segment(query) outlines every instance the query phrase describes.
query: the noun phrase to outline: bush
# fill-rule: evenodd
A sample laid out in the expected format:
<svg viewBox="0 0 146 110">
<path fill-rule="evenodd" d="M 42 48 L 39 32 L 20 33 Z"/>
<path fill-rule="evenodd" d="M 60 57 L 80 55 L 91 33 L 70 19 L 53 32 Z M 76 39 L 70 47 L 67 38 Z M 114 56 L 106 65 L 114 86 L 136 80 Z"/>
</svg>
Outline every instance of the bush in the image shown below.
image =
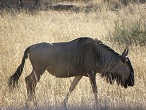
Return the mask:
<svg viewBox="0 0 146 110">
<path fill-rule="evenodd" d="M 144 17 L 140 18 L 138 21 L 134 22 L 129 21 L 131 22 L 129 22 L 125 20 L 122 20 L 122 22 L 118 21 L 115 21 L 115 24 L 114 31 L 111 36 L 110 39 L 110 40 L 115 42 L 115 41 L 119 43 L 119 44 L 134 45 L 138 45 L 143 46 L 141 45 L 146 45 L 146 21 Z"/>
</svg>

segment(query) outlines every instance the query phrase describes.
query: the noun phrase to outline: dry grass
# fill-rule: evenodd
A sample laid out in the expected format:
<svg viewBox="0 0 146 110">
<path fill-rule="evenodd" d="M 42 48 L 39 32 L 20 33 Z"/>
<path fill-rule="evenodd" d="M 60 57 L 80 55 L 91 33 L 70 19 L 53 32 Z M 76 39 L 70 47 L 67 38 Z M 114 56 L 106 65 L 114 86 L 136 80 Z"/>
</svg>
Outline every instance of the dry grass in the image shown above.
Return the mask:
<svg viewBox="0 0 146 110">
<path fill-rule="evenodd" d="M 137 21 L 141 16 L 145 14 L 146 11 L 144 7 L 146 6 L 145 4 L 141 5 L 130 5 L 126 8 L 121 9 L 116 11 L 109 11 L 104 9 L 100 12 L 94 12 L 86 14 L 84 13 L 62 12 L 57 12 L 53 11 L 45 12 L 46 11 L 39 12 L 35 15 L 30 15 L 23 12 L 15 15 L 11 15 L 4 12 L 3 16 L 0 16 L 0 75 L 0 109 L 6 110 L 7 109 L 25 109 L 26 92 L 26 88 L 25 84 L 24 79 L 31 71 L 31 66 L 29 60 L 27 60 L 24 71 L 19 81 L 19 89 L 12 92 L 8 92 L 7 83 L 8 79 L 15 71 L 17 67 L 20 63 L 25 48 L 32 44 L 40 42 L 54 42 L 67 41 L 83 36 L 89 36 L 93 38 L 97 38 L 101 40 L 107 44 L 115 50 L 122 53 L 124 45 L 118 45 L 108 40 L 110 33 L 114 32 L 114 25 L 115 20 L 120 20 L 122 18 L 126 20 L 133 20 Z M 99 103 L 99 110 L 111 110 L 115 109 L 118 110 L 122 109 L 135 110 L 144 110 L 146 107 L 146 73 L 145 75 L 146 67 L 146 48 L 138 46 L 131 46 L 129 56 L 132 62 L 135 72 L 135 86 L 132 88 L 124 89 L 116 85 L 110 85 L 105 82 L 97 74 L 97 80 Z M 54 110 L 62 109 L 61 104 L 68 90 L 70 84 L 73 78 L 65 79 L 58 79 L 45 72 L 41 79 L 36 88 L 36 95 L 38 102 L 38 107 L 33 106 L 29 109 L 56 109 Z M 94 98 L 88 78 L 83 77 L 71 95 L 69 99 L 68 108 L 69 110 L 80 109 L 84 110 L 93 109 L 94 102 Z"/>
</svg>

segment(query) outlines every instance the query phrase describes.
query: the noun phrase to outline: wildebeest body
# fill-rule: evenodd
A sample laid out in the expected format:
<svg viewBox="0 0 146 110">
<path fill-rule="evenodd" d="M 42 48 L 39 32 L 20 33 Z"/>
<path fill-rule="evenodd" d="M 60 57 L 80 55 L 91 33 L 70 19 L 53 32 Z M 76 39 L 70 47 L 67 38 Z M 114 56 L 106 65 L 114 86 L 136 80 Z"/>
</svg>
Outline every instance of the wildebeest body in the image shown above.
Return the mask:
<svg viewBox="0 0 146 110">
<path fill-rule="evenodd" d="M 42 43 L 31 46 L 29 56 L 31 62 L 34 68 L 36 68 L 40 67 L 46 69 L 53 75 L 57 77 L 71 77 L 81 75 L 87 76 L 87 72 L 91 70 L 91 71 L 96 69 L 95 65 L 94 58 L 92 51 L 91 49 L 90 51 L 90 47 L 84 46 L 85 44 L 83 46 L 79 46 L 78 41 L 74 42 L 70 42 L 58 43 L 51 43 L 53 44 L 47 43 Z M 87 42 L 87 46 L 89 42 Z"/>
<path fill-rule="evenodd" d="M 134 86 L 134 71 L 130 61 L 128 57 L 127 58 L 128 52 L 128 48 L 126 48 L 122 54 L 123 55 L 121 55 L 117 53 L 109 47 L 104 44 L 100 41 L 98 40 L 94 40 L 91 38 L 83 37 L 85 38 L 79 38 L 69 42 L 53 43 L 52 44 L 48 43 L 42 43 L 33 45 L 27 48 L 24 53 L 21 64 L 19 66 L 16 71 L 10 78 L 9 82 L 9 86 L 15 87 L 17 85 L 19 77 L 20 77 L 23 70 L 24 65 L 25 61 L 29 53 L 29 58 L 31 62 L 33 69 L 30 75 L 25 78 L 26 83 L 27 87 L 28 100 L 30 101 L 33 99 L 35 92 L 35 88 L 37 83 L 40 79 L 45 70 L 46 70 L 51 74 L 57 77 L 63 78 L 66 77 L 73 77 L 74 75 L 74 79 L 69 89 L 69 91 L 65 99 L 67 102 L 69 94 L 73 91 L 73 90 L 79 81 L 82 77 L 82 76 L 86 76 L 89 77 L 95 98 L 96 104 L 97 102 L 97 94 L 96 77 L 96 73 L 99 73 L 101 77 L 105 77 L 106 81 L 111 84 L 112 84 L 116 81 L 118 85 L 120 85 L 125 88 L 129 86 Z"/>
</svg>

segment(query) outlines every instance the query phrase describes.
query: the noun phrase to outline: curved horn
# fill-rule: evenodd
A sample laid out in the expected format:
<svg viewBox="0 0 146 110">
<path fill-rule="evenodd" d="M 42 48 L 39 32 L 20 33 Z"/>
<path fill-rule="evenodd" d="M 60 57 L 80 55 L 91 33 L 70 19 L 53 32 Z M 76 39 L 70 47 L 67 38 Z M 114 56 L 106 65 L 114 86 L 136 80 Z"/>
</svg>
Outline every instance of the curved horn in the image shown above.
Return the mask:
<svg viewBox="0 0 146 110">
<path fill-rule="evenodd" d="M 127 46 L 122 54 L 122 58 L 125 62 L 126 57 L 128 54 L 129 48 Z"/>
</svg>

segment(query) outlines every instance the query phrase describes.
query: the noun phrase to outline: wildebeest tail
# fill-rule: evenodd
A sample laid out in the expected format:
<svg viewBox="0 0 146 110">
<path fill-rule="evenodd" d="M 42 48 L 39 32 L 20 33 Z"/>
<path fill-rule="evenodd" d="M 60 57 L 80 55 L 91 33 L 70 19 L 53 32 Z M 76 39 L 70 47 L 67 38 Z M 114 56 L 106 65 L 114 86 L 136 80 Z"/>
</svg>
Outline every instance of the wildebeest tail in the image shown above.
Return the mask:
<svg viewBox="0 0 146 110">
<path fill-rule="evenodd" d="M 21 75 L 22 74 L 25 62 L 25 61 L 28 57 L 28 52 L 29 54 L 30 47 L 28 47 L 25 51 L 23 56 L 21 64 L 19 65 L 15 73 L 9 78 L 8 85 L 10 89 L 13 89 L 18 86 L 18 80 Z"/>
</svg>

